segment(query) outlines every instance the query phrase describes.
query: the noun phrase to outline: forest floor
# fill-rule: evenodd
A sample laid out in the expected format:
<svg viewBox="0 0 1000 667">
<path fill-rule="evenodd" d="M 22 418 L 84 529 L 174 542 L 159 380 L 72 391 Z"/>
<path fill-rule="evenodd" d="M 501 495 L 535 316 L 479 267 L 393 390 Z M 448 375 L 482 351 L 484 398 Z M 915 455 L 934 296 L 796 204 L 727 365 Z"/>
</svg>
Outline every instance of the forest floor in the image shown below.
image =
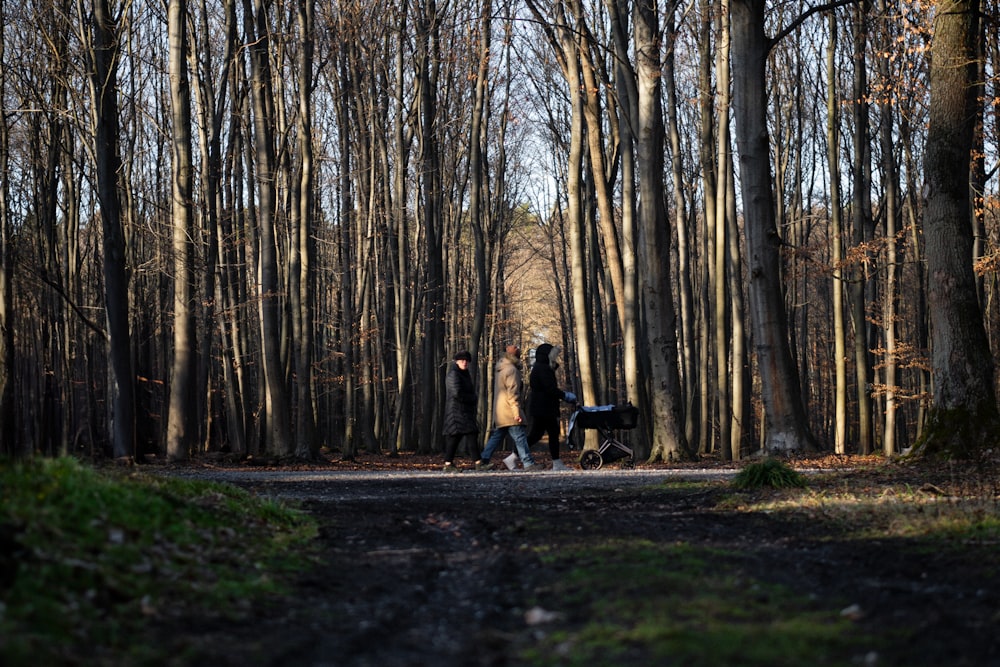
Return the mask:
<svg viewBox="0 0 1000 667">
<path fill-rule="evenodd" d="M 297 502 L 321 523 L 316 569 L 294 575 L 291 594 L 255 608 L 240 619 L 188 618 L 154 628 L 152 638 L 182 665 L 434 666 L 587 664 L 767 665 L 1000 665 L 1000 557 L 996 541 L 1000 471 L 980 466 L 898 464 L 880 458 L 828 457 L 793 461 L 809 480 L 808 489 L 736 492 L 729 481 L 740 464 L 707 463 L 533 473 L 502 470 L 443 474 L 438 457 L 372 456 L 308 466 L 257 466 L 201 462 L 166 468 L 166 473 L 228 481 L 260 494 Z M 945 507 L 969 502 L 962 515 L 991 528 L 978 537 L 967 521 L 949 538 L 947 525 L 929 534 L 906 526 Z M 675 624 L 672 633 L 645 638 L 634 633 L 647 615 L 661 628 Z M 632 566 L 651 552 L 656 556 L 648 570 Z M 679 562 L 690 557 L 702 558 L 692 574 Z M 714 590 L 726 610 L 711 606 L 704 597 Z M 596 625 L 617 626 L 601 641 Z M 680 579 L 662 580 L 665 570 L 681 571 Z M 831 636 L 816 635 L 816 624 L 830 628 Z M 720 594 L 719 581 L 734 586 Z"/>
</svg>

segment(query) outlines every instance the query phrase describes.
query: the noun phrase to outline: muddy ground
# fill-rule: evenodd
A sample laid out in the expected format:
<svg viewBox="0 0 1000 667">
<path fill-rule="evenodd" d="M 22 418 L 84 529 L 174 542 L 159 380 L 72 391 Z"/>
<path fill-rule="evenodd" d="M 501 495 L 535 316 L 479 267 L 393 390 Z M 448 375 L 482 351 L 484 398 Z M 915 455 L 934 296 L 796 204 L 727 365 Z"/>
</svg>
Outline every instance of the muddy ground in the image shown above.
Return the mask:
<svg viewBox="0 0 1000 667">
<path fill-rule="evenodd" d="M 860 631 L 894 637 L 888 649 L 856 655 L 857 665 L 1000 665 L 1000 560 L 995 543 L 969 542 L 954 550 L 898 539 L 855 540 L 827 528 L 819 535 L 813 522 L 776 513 L 721 510 L 716 502 L 732 492 L 725 480 L 733 474 L 732 466 L 608 468 L 594 471 L 442 474 L 436 460 L 411 458 L 302 468 L 193 466 L 174 472 L 229 481 L 259 494 L 294 499 L 321 522 L 321 557 L 316 569 L 296 576 L 293 596 L 256 609 L 240 622 L 205 618 L 161 629 L 162 638 L 183 665 L 432 666 L 517 665 L 522 648 L 545 640 L 553 630 L 586 622 L 570 610 L 546 607 L 545 583 L 562 574 L 549 570 L 530 547 L 541 539 L 554 546 L 583 534 L 597 541 L 638 534 L 651 541 L 719 548 L 738 555 L 739 567 L 750 578 L 782 585 L 851 616 Z M 812 492 L 834 487 L 911 488 L 946 494 L 962 481 L 945 468 L 887 470 L 880 464 L 863 463 L 857 472 L 845 461 L 835 480 L 807 462 Z M 668 480 L 711 481 L 709 485 L 663 485 Z M 639 654 L 633 664 L 646 664 Z"/>
</svg>

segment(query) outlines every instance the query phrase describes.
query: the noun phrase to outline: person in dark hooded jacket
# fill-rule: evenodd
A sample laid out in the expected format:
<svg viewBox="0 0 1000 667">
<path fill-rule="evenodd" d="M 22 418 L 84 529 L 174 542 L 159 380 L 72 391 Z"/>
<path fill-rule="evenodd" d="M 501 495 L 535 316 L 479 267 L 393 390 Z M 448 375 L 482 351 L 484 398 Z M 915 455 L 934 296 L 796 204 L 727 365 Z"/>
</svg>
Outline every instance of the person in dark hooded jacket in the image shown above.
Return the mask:
<svg viewBox="0 0 1000 667">
<path fill-rule="evenodd" d="M 477 397 L 473 380 L 469 371 L 471 354 L 464 350 L 455 354 L 453 362 L 449 366 L 446 377 L 446 398 L 443 431 L 445 439 L 444 472 L 461 472 L 453 462 L 457 449 L 463 438 L 469 437 L 474 460 L 478 461 L 480 456 L 477 437 L 479 428 L 476 417 Z"/>
<path fill-rule="evenodd" d="M 558 358 L 562 347 L 544 343 L 536 349 L 535 361 L 529 376 L 530 393 L 528 403 L 528 410 L 532 423 L 527 438 L 529 447 L 538 442 L 544 434 L 548 434 L 548 443 L 553 466 L 553 470 L 568 470 L 567 466 L 560 460 L 560 401 L 576 402 L 575 394 L 562 390 L 558 385 L 555 372 L 558 367 Z"/>
</svg>

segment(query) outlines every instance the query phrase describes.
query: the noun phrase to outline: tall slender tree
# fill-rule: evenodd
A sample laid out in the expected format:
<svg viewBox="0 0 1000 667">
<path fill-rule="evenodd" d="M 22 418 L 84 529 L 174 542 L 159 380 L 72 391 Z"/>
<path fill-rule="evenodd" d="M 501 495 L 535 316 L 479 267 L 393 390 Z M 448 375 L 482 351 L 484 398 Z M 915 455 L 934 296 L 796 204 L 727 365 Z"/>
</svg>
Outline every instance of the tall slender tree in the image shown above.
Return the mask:
<svg viewBox="0 0 1000 667">
<path fill-rule="evenodd" d="M 315 0 L 299 0 L 296 9 L 296 20 L 300 41 L 299 50 L 297 91 L 298 103 L 297 126 L 299 155 L 298 176 L 294 190 L 296 197 L 293 203 L 289 269 L 291 286 L 289 292 L 291 306 L 295 358 L 295 385 L 297 389 L 295 455 L 300 458 L 312 458 L 319 452 L 319 444 L 316 440 L 316 425 L 313 395 L 313 344 L 315 281 L 313 269 L 314 243 L 314 214 L 313 89 Z"/>
<path fill-rule="evenodd" d="M 260 337 L 263 354 L 265 392 L 265 447 L 272 455 L 285 456 L 293 454 L 289 398 L 281 352 L 282 340 L 282 299 L 277 240 L 277 165 L 275 157 L 275 127 L 270 49 L 272 31 L 270 27 L 269 4 L 261 0 L 244 0 L 244 25 L 251 63 L 250 93 L 253 111 L 253 144 L 258 192 L 259 272 L 257 296 L 260 310 Z"/>
<path fill-rule="evenodd" d="M 173 312 L 173 361 L 170 381 L 169 406 L 167 418 L 167 457 L 176 460 L 187 459 L 197 442 L 197 421 L 199 397 L 197 393 L 197 370 L 195 248 L 196 231 L 194 222 L 192 196 L 193 168 L 191 129 L 191 93 L 187 66 L 188 52 L 187 28 L 189 20 L 186 0 L 170 0 L 168 4 L 168 26 L 172 145 L 171 177 L 172 191 L 172 240 L 174 285 Z"/>
<path fill-rule="evenodd" d="M 136 446 L 135 389 L 129 322 L 129 276 L 126 264 L 126 247 L 121 196 L 123 168 L 119 142 L 118 67 L 120 54 L 119 25 L 120 18 L 110 0 L 94 0 L 90 22 L 91 31 L 90 56 L 92 61 L 91 92 L 94 103 L 95 151 L 98 196 L 100 204 L 103 235 L 103 266 L 106 310 L 109 336 L 108 341 L 112 375 L 111 393 L 113 408 L 111 415 L 112 453 L 116 458 L 132 456 L 138 458 Z"/>
</svg>

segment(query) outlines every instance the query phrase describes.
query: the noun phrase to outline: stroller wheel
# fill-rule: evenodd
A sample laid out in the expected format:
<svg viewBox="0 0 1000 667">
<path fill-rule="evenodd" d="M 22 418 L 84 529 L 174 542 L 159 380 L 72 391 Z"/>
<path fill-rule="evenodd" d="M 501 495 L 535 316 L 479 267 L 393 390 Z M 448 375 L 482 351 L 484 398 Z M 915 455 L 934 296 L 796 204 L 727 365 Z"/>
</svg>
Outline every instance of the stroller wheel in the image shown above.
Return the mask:
<svg viewBox="0 0 1000 667">
<path fill-rule="evenodd" d="M 633 469 L 635 466 L 635 459 L 632 457 L 628 457 L 622 461 L 621 467 L 625 469 Z"/>
<path fill-rule="evenodd" d="M 585 450 L 580 458 L 580 465 L 585 470 L 595 470 L 600 468 L 603 464 L 603 460 L 599 452 L 595 450 Z"/>
</svg>

